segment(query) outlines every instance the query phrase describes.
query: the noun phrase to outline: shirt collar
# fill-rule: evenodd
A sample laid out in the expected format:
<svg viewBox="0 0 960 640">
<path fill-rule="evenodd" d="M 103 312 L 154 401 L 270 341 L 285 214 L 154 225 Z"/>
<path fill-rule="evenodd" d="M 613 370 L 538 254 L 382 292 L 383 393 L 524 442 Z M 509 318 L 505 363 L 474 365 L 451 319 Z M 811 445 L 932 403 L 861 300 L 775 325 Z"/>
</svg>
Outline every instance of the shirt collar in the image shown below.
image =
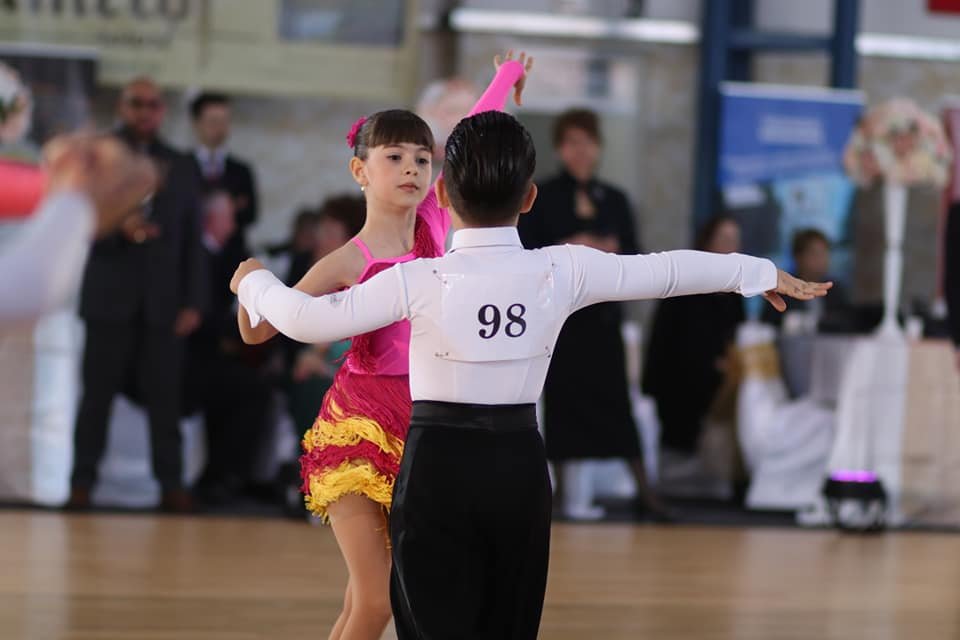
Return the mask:
<svg viewBox="0 0 960 640">
<path fill-rule="evenodd" d="M 202 236 L 202 241 L 205 247 L 213 254 L 219 254 L 223 248 L 221 244 L 211 236 L 205 232 L 204 232 Z"/>
<path fill-rule="evenodd" d="M 450 251 L 466 248 L 501 246 L 515 246 L 523 248 L 516 226 L 507 227 L 469 228 L 460 229 L 454 233 Z"/>
<path fill-rule="evenodd" d="M 227 153 L 225 146 L 221 146 L 216 148 L 211 148 L 201 145 L 199 145 L 196 150 L 197 157 L 203 162 L 211 161 L 212 160 L 221 163 L 225 160 Z"/>
</svg>

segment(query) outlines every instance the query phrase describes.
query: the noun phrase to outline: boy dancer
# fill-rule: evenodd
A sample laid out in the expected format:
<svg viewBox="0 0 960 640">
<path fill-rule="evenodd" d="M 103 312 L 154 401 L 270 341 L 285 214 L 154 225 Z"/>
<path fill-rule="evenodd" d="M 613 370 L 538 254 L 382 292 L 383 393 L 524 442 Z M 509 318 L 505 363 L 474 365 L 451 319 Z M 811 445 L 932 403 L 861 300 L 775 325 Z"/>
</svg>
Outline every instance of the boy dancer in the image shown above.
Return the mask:
<svg viewBox="0 0 960 640">
<path fill-rule="evenodd" d="M 398 265 L 347 291 L 315 298 L 286 287 L 254 260 L 240 264 L 231 286 L 255 323 L 262 317 L 286 335 L 305 342 L 330 342 L 406 319 L 411 322 L 410 383 L 414 406 L 411 427 L 395 488 L 390 523 L 393 552 L 392 602 L 399 640 L 465 638 L 536 639 L 546 582 L 551 498 L 544 451 L 536 426 L 534 405 L 542 389 L 552 349 L 565 318 L 578 309 L 601 301 L 655 298 L 720 291 L 765 295 L 779 310 L 785 307 L 779 293 L 805 300 L 825 295 L 831 285 L 806 283 L 776 269 L 770 261 L 744 256 L 681 251 L 624 257 L 574 245 L 524 251 L 515 228 L 519 214 L 529 210 L 536 196 L 534 147 L 527 131 L 510 115 L 490 111 L 462 120 L 447 141 L 443 175 L 436 184 L 439 203 L 449 208 L 456 231 L 450 253 L 441 258 L 423 259 Z"/>
</svg>

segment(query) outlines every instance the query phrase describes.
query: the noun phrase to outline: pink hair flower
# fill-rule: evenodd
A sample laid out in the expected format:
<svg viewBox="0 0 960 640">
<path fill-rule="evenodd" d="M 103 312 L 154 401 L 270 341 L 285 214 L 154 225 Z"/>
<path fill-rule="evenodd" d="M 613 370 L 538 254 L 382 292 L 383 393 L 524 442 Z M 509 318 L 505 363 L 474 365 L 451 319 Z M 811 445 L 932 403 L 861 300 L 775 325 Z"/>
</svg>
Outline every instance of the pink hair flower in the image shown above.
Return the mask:
<svg viewBox="0 0 960 640">
<path fill-rule="evenodd" d="M 346 137 L 347 144 L 352 149 L 356 147 L 357 141 L 357 137 L 363 125 L 366 121 L 366 117 L 360 117 L 352 126 Z"/>
</svg>

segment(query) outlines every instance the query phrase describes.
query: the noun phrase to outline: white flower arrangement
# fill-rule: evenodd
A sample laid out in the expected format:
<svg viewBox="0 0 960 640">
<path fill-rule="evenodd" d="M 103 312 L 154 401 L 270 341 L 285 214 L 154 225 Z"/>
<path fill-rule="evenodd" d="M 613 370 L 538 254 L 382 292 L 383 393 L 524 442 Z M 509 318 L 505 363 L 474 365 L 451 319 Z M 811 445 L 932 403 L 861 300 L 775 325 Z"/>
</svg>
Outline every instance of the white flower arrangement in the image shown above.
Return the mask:
<svg viewBox="0 0 960 640">
<path fill-rule="evenodd" d="M 847 143 L 844 154 L 844 166 L 848 175 L 860 186 L 869 186 L 878 179 L 907 186 L 927 184 L 942 187 L 947 181 L 952 159 L 952 153 L 940 120 L 919 108 L 911 99 L 897 98 L 868 109 L 856 127 Z"/>
</svg>

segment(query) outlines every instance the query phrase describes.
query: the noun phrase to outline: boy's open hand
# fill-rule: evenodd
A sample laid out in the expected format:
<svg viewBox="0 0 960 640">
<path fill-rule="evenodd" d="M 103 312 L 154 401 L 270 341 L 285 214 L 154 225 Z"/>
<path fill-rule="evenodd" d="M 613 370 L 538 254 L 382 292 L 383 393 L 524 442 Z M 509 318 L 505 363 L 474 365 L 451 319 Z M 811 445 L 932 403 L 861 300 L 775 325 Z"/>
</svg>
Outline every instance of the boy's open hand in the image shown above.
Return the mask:
<svg viewBox="0 0 960 640">
<path fill-rule="evenodd" d="M 786 311 L 786 304 L 782 296 L 785 296 L 800 300 L 810 300 L 814 298 L 826 296 L 828 291 L 833 286 L 833 282 L 821 283 L 812 283 L 801 280 L 782 270 L 778 270 L 778 279 L 777 288 L 762 295 L 776 309 L 781 312 Z"/>
</svg>

